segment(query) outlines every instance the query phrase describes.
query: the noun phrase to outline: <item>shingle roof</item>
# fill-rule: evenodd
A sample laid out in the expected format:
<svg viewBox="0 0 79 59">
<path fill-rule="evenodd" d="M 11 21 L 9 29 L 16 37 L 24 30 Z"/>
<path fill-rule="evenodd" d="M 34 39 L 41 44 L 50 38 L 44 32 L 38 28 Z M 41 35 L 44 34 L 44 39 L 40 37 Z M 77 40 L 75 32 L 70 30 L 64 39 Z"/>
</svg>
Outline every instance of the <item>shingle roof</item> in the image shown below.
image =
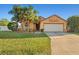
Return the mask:
<svg viewBox="0 0 79 59">
<path fill-rule="evenodd" d="M 48 19 L 54 16 L 55 16 L 61 19 L 62 20 L 66 21 L 67 22 L 66 20 L 57 15 L 51 15 L 53 16 L 49 16 L 49 17 L 45 19 Z"/>
</svg>

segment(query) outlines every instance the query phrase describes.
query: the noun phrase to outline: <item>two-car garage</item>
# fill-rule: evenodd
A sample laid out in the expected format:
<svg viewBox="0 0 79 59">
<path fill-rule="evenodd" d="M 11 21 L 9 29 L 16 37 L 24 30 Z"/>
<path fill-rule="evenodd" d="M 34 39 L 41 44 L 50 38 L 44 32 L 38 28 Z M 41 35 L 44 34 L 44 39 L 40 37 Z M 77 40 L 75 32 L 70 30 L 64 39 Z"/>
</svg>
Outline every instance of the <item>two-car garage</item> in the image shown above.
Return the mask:
<svg viewBox="0 0 79 59">
<path fill-rule="evenodd" d="M 67 28 L 67 21 L 56 15 L 53 16 L 51 16 L 46 19 L 45 20 L 41 22 L 40 27 L 40 29 L 43 29 L 45 33 L 46 32 L 66 32 L 67 30 L 66 26 Z"/>
<path fill-rule="evenodd" d="M 59 32 L 63 32 L 63 24 L 44 24 L 44 31 L 48 31 Z"/>
</svg>

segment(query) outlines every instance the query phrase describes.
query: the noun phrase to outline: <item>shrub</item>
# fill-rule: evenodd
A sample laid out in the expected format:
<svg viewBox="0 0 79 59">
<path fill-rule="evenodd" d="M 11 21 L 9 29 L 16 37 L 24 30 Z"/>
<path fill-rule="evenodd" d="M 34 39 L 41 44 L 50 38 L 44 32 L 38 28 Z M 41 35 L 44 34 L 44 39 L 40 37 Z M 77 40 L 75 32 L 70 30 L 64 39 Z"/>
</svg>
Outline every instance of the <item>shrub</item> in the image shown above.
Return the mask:
<svg viewBox="0 0 79 59">
<path fill-rule="evenodd" d="M 71 16 L 73 17 L 69 17 L 68 20 L 68 27 L 67 27 L 70 32 L 79 32 L 79 16 Z"/>
<path fill-rule="evenodd" d="M 7 25 L 9 30 L 16 31 L 18 27 L 18 23 L 16 22 L 9 22 L 8 25 Z"/>
<path fill-rule="evenodd" d="M 41 29 L 41 32 L 44 32 L 44 29 Z"/>
</svg>

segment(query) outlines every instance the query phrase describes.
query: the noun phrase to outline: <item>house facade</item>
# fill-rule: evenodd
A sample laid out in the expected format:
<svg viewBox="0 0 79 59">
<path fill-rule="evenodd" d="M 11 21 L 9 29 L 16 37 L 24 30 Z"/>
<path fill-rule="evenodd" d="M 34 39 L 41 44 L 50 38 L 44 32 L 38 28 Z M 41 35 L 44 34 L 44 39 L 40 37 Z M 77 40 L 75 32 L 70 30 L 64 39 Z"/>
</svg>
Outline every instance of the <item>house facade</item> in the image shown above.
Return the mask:
<svg viewBox="0 0 79 59">
<path fill-rule="evenodd" d="M 40 19 L 38 23 L 39 24 L 35 24 L 31 22 L 30 23 L 30 31 L 41 31 L 41 30 L 45 32 L 67 32 L 67 21 L 60 17 L 56 15 L 52 15 L 54 16 L 51 16 L 47 18 L 41 17 L 40 15 L 40 18 L 38 19 Z"/>
<path fill-rule="evenodd" d="M 29 27 L 30 25 L 30 31 L 40 31 L 41 29 L 40 30 L 41 25 L 40 27 L 41 22 L 45 20 L 45 18 L 41 16 L 39 18 L 39 22 L 36 24 L 35 24 L 31 22 L 30 23 Z"/>
<path fill-rule="evenodd" d="M 56 32 L 67 32 L 67 21 L 56 15 L 52 15 L 54 16 L 51 16 L 47 18 L 43 21 L 40 23 L 40 29 L 42 29 L 44 31 L 51 32 L 49 31 Z"/>
</svg>

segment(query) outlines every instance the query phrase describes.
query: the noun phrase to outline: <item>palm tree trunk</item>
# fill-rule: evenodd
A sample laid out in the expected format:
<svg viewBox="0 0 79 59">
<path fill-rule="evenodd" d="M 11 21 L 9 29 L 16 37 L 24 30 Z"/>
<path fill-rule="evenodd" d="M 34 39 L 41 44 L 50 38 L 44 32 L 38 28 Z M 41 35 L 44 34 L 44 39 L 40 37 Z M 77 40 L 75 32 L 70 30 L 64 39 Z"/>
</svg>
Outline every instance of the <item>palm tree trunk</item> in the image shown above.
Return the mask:
<svg viewBox="0 0 79 59">
<path fill-rule="evenodd" d="M 27 31 L 30 32 L 30 22 L 28 20 L 27 24 L 28 22 L 28 27 Z"/>
<path fill-rule="evenodd" d="M 23 33 L 24 31 L 25 33 L 26 29 L 25 25 L 26 23 L 22 21 L 21 24 Z"/>
</svg>

